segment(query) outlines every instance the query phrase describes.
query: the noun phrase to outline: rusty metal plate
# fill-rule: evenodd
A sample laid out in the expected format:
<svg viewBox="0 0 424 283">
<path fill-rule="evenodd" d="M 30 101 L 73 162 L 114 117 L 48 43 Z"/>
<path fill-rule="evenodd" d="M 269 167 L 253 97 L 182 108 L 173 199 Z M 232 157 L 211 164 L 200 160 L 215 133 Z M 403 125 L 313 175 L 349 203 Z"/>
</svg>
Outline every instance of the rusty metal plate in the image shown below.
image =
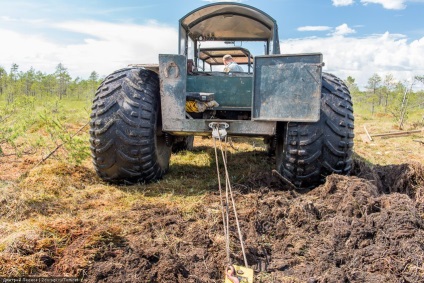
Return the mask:
<svg viewBox="0 0 424 283">
<path fill-rule="evenodd" d="M 296 55 L 285 55 L 257 56 L 255 60 L 253 107 L 252 119 L 256 120 L 271 121 L 284 121 L 315 122 L 319 120 L 320 110 L 322 63 L 322 54 L 300 54 Z"/>
<path fill-rule="evenodd" d="M 168 131 L 173 130 L 173 121 L 179 119 L 185 119 L 186 89 L 187 68 L 186 67 L 186 57 L 182 55 L 177 55 L 159 54 L 159 66 L 160 88 L 161 101 L 162 123 L 163 131 Z"/>
</svg>

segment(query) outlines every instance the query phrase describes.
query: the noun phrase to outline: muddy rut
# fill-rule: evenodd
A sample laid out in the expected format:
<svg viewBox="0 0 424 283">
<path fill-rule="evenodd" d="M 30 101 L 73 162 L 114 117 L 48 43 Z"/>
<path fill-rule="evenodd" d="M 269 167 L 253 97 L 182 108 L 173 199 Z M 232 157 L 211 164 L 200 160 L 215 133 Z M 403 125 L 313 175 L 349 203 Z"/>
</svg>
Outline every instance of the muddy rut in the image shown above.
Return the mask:
<svg viewBox="0 0 424 283">
<path fill-rule="evenodd" d="M 353 176 L 329 176 L 325 184 L 309 192 L 297 192 L 286 189 L 271 175 L 254 176 L 244 184 L 235 184 L 238 211 L 247 249 L 248 264 L 256 270 L 256 282 L 424 282 L 424 167 L 419 164 L 410 164 L 370 167 L 356 160 Z M 124 237 L 111 237 L 109 244 L 100 247 L 89 269 L 84 271 L 87 282 L 223 282 L 223 265 L 225 261 L 225 248 L 218 193 L 212 192 L 204 196 L 204 201 L 189 214 L 174 208 L 156 204 L 135 204 L 132 209 L 116 216 L 136 219 L 136 228 Z M 236 263 L 242 264 L 243 260 L 234 223 L 231 232 L 231 255 Z M 66 250 L 63 259 L 52 267 L 59 273 L 66 271 Z"/>
</svg>

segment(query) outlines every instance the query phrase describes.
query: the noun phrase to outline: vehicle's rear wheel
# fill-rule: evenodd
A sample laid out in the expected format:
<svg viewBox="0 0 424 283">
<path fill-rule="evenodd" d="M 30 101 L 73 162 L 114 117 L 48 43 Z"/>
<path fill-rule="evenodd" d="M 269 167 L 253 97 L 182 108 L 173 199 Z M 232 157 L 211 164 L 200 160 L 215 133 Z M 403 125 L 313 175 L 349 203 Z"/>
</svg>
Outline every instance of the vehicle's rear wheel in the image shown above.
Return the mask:
<svg viewBox="0 0 424 283">
<path fill-rule="evenodd" d="M 297 188 L 311 188 L 325 182 L 325 177 L 333 173 L 342 174 L 346 175 L 350 172 L 352 165 L 353 141 L 354 135 L 353 131 L 354 127 L 353 105 L 349 91 L 344 83 L 338 78 L 330 74 L 323 73 L 322 82 L 322 88 L 320 120 L 315 123 L 288 123 L 278 128 L 284 128 L 276 135 L 279 135 L 276 153 L 277 168 L 279 168 L 280 173 L 293 183 Z"/>
<path fill-rule="evenodd" d="M 184 137 L 178 137 L 180 138 L 175 137 L 179 140 L 173 142 L 172 147 L 172 151 L 173 153 L 177 153 L 181 151 L 187 150 L 189 151 L 193 150 L 194 144 L 194 136 L 188 136 Z"/>
<path fill-rule="evenodd" d="M 117 71 L 106 78 L 99 88 L 93 101 L 90 125 L 90 139 L 93 162 L 98 175 L 105 181 L 116 183 L 132 183 L 153 181 L 161 178 L 168 169 L 171 151 L 171 147 L 167 145 L 164 135 L 161 130 L 160 100 L 159 91 L 159 80 L 157 74 L 148 70 L 137 68 L 128 68 Z"/>
</svg>

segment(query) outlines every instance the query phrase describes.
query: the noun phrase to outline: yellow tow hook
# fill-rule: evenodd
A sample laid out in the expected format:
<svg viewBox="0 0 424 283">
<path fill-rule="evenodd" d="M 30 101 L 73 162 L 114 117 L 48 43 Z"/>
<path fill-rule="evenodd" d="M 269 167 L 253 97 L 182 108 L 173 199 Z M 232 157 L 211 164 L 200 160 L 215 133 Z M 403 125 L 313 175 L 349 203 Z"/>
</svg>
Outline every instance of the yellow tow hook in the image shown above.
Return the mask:
<svg viewBox="0 0 424 283">
<path fill-rule="evenodd" d="M 247 268 L 242 266 L 230 265 L 226 268 L 226 278 L 225 283 L 253 283 L 253 279 L 254 275 L 253 269 Z"/>
</svg>

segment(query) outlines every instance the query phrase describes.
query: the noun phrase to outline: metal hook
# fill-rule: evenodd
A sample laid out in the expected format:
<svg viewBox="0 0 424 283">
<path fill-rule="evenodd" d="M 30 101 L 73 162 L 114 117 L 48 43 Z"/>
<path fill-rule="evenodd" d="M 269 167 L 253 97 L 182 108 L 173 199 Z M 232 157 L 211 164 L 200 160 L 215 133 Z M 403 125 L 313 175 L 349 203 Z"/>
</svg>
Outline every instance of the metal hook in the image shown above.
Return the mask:
<svg viewBox="0 0 424 283">
<path fill-rule="evenodd" d="M 226 273 L 226 277 L 233 283 L 240 283 L 240 282 L 236 275 L 235 268 L 231 265 L 230 264 L 227 268 Z"/>
<path fill-rule="evenodd" d="M 171 63 L 170 61 L 164 71 L 164 74 L 167 79 L 169 76 L 169 70 L 173 67 L 177 68 L 176 69 L 175 76 L 175 78 L 178 78 L 179 77 L 179 73 L 180 73 L 178 65 L 174 62 L 172 61 Z"/>
<path fill-rule="evenodd" d="M 225 123 L 221 123 L 213 122 L 209 124 L 209 128 L 212 128 L 212 137 L 216 139 L 222 140 L 227 136 L 227 132 L 226 129 L 229 128 L 229 124 Z"/>
</svg>

